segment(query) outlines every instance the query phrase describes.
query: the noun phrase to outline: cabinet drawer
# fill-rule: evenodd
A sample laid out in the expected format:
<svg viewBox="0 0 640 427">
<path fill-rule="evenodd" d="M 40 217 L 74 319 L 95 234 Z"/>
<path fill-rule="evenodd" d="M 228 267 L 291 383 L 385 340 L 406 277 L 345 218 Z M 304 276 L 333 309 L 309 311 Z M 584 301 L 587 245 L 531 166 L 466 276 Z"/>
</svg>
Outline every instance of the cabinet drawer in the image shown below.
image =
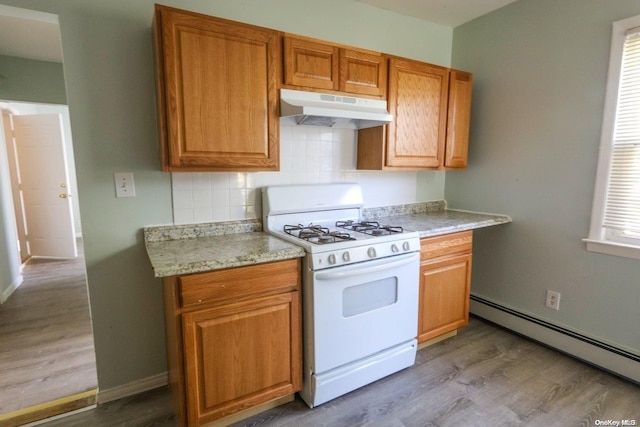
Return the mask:
<svg viewBox="0 0 640 427">
<path fill-rule="evenodd" d="M 231 300 L 239 300 L 260 295 L 265 295 L 297 290 L 300 284 L 300 265 L 298 259 L 288 260 L 254 265 L 183 276 L 178 278 L 180 301 L 183 308 L 197 307 L 204 304 L 219 303 L 225 303 Z"/>
<path fill-rule="evenodd" d="M 436 257 L 451 254 L 463 252 L 471 252 L 472 246 L 472 230 L 435 237 L 421 239 L 421 259 L 422 261 Z"/>
</svg>

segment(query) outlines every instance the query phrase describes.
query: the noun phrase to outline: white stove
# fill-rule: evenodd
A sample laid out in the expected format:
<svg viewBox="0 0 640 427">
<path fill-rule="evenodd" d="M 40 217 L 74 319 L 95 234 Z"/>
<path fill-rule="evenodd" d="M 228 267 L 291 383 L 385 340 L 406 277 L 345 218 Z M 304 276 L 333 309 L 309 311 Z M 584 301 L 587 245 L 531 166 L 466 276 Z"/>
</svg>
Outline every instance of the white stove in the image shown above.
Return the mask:
<svg viewBox="0 0 640 427">
<path fill-rule="evenodd" d="M 361 219 L 361 211 L 364 204 L 361 189 L 358 184 L 341 183 L 331 184 L 265 187 L 263 191 L 263 211 L 265 227 L 269 233 L 303 247 L 311 257 L 310 268 L 317 270 L 393 256 L 420 250 L 419 234 L 415 231 L 409 231 L 395 225 Z"/>
<path fill-rule="evenodd" d="M 361 214 L 364 203 L 359 184 L 332 184 L 279 186 L 262 188 L 264 230 L 273 235 L 304 247 L 307 254 L 303 260 L 303 327 L 304 357 L 303 388 L 300 394 L 310 407 L 314 407 L 414 364 L 417 347 L 419 260 L 420 240 L 417 232 L 404 230 L 400 227 L 363 220 Z"/>
</svg>

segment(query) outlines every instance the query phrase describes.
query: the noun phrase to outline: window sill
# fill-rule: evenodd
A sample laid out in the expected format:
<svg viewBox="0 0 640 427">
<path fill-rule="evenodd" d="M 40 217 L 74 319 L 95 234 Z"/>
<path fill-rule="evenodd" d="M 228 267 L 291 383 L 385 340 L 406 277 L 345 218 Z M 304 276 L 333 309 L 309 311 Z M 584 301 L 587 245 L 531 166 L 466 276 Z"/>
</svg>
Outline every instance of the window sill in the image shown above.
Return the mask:
<svg viewBox="0 0 640 427">
<path fill-rule="evenodd" d="M 600 240 L 587 238 L 582 240 L 586 243 L 586 248 L 588 251 L 602 253 L 617 256 L 636 259 L 640 259 L 640 247 L 638 246 L 627 244 L 606 240 Z"/>
</svg>

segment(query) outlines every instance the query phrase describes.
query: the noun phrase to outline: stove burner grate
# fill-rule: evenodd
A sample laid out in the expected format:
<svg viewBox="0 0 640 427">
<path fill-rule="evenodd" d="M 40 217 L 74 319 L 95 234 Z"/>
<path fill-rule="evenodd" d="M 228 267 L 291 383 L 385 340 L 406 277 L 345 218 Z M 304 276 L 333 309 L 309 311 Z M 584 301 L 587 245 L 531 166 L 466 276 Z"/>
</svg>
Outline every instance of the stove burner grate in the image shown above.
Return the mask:
<svg viewBox="0 0 640 427">
<path fill-rule="evenodd" d="M 355 222 L 351 220 L 346 221 L 336 221 L 336 227 L 359 232 L 375 236 L 382 236 L 397 233 L 403 233 L 403 227 L 399 226 L 380 225 L 377 221 L 369 221 Z"/>
<path fill-rule="evenodd" d="M 331 232 L 328 228 L 315 225 L 306 226 L 300 225 L 284 225 L 284 232 L 291 235 L 312 243 L 319 244 L 335 243 L 336 242 L 348 240 L 357 240 L 347 232 L 335 231 Z"/>
</svg>

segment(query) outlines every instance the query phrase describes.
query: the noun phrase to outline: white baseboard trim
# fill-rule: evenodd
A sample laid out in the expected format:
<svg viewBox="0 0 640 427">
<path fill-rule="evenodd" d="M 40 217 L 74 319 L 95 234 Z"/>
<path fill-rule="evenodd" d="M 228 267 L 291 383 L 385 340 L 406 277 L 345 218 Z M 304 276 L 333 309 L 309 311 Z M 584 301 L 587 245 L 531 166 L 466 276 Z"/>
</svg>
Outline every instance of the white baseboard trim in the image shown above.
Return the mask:
<svg viewBox="0 0 640 427">
<path fill-rule="evenodd" d="M 24 279 L 21 273 L 11 285 L 0 294 L 0 304 L 4 304 L 17 288 L 22 284 Z"/>
<path fill-rule="evenodd" d="M 99 391 L 97 397 L 98 405 L 130 396 L 167 385 L 168 383 L 168 372 L 163 372 L 163 373 L 125 384 L 108 389 Z"/>
<path fill-rule="evenodd" d="M 518 333 L 588 363 L 640 384 L 640 356 L 628 351 L 566 329 L 537 318 L 472 294 L 470 304 L 470 313 Z"/>
</svg>

